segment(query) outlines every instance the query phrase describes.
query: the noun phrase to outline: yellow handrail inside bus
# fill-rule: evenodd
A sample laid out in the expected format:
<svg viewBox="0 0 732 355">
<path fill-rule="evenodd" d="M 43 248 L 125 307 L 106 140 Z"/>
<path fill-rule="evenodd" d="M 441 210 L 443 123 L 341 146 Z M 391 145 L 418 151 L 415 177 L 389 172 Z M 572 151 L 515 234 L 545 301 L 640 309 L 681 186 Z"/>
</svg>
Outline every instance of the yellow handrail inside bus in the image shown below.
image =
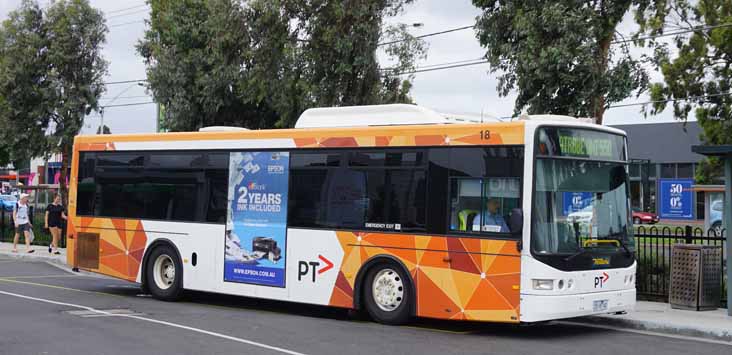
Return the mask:
<svg viewBox="0 0 732 355">
<path fill-rule="evenodd" d="M 620 247 L 621 245 L 619 241 L 615 240 L 607 240 L 593 239 L 583 240 L 583 247 L 587 247 L 588 245 L 609 244 L 615 244 L 615 246 Z"/>
</svg>

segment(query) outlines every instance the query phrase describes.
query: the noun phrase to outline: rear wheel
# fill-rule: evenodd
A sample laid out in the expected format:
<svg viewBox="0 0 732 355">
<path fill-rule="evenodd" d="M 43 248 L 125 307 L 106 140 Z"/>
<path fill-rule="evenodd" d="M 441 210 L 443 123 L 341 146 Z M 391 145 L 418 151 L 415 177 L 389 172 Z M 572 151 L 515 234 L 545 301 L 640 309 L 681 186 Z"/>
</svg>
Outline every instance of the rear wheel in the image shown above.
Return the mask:
<svg viewBox="0 0 732 355">
<path fill-rule="evenodd" d="M 370 316 L 378 322 L 385 324 L 402 324 L 407 322 L 410 317 L 411 304 L 414 298 L 408 282 L 407 276 L 401 267 L 393 263 L 383 263 L 370 269 L 364 281 L 364 298 L 366 309 Z"/>
<path fill-rule="evenodd" d="M 636 224 L 641 224 L 641 219 L 638 217 L 634 217 L 633 219 L 633 223 Z"/>
<path fill-rule="evenodd" d="M 167 301 L 173 301 L 179 299 L 182 294 L 182 265 L 175 250 L 166 244 L 155 248 L 151 253 L 148 259 L 146 271 L 146 285 L 150 292 L 155 298 Z"/>
</svg>

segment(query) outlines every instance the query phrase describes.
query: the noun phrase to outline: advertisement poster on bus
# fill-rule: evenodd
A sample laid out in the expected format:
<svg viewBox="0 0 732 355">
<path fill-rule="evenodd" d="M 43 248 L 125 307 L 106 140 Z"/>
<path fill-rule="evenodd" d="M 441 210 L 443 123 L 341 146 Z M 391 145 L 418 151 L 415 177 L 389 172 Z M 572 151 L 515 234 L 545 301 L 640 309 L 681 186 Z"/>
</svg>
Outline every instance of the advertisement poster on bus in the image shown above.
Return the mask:
<svg viewBox="0 0 732 355">
<path fill-rule="evenodd" d="M 563 215 L 567 216 L 573 213 L 582 211 L 585 208 L 591 205 L 592 201 L 592 193 L 588 192 L 563 192 Z"/>
<path fill-rule="evenodd" d="M 286 237 L 288 189 L 289 152 L 234 152 L 230 154 L 229 197 L 225 242 L 224 281 L 280 287 L 285 287 L 286 243 Z"/>
<path fill-rule="evenodd" d="M 660 208 L 660 218 L 677 219 L 689 219 L 693 218 L 693 193 L 692 189 L 693 179 L 661 179 L 659 182 Z"/>
</svg>

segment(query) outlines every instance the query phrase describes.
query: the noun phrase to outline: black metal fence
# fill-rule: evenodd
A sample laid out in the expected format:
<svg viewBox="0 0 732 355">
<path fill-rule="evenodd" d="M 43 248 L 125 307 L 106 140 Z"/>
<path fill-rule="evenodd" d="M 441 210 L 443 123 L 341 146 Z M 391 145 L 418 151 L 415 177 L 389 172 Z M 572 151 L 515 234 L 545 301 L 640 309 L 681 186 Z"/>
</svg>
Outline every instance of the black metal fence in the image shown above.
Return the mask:
<svg viewBox="0 0 732 355">
<path fill-rule="evenodd" d="M 635 231 L 636 249 L 636 254 L 638 265 L 636 276 L 636 286 L 639 299 L 668 302 L 669 292 L 671 264 L 671 252 L 674 244 L 680 243 L 721 246 L 723 255 L 721 269 L 723 274 L 720 297 L 723 306 L 726 306 L 726 288 L 729 284 L 729 280 L 726 280 L 726 259 L 725 242 L 726 231 L 710 229 L 706 231 L 699 227 L 685 226 L 660 228 L 653 226 L 649 227 L 639 226 Z"/>
<path fill-rule="evenodd" d="M 52 239 L 50 231 L 44 228 L 45 218 L 45 213 L 43 208 L 35 208 L 31 205 L 30 209 L 32 217 L 32 222 L 34 234 L 34 239 L 32 243 L 34 245 L 49 246 Z M 0 204 L 0 242 L 13 242 L 15 231 L 14 223 L 12 217 L 13 212 L 4 208 Z M 59 247 L 64 248 L 66 247 L 66 229 L 64 224 L 59 241 Z M 19 236 L 19 245 L 25 243 L 23 235 Z"/>
</svg>

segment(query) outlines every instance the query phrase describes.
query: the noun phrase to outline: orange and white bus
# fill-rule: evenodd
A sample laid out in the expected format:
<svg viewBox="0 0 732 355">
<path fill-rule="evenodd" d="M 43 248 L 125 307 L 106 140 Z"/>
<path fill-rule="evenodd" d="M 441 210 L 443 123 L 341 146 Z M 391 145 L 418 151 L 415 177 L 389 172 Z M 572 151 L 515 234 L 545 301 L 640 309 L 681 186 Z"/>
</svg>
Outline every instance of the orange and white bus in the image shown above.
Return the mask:
<svg viewBox="0 0 732 355">
<path fill-rule="evenodd" d="M 377 321 L 390 324 L 403 323 L 414 317 L 517 323 L 625 311 L 635 306 L 635 263 L 628 194 L 627 153 L 625 132 L 565 116 L 525 116 L 510 120 L 482 119 L 478 122 L 454 118 L 409 104 L 307 110 L 293 129 L 257 130 L 214 128 L 188 133 L 80 136 L 75 139 L 69 199 L 68 262 L 76 267 L 142 284 L 156 299 L 175 300 L 185 289 L 365 310 Z"/>
</svg>

